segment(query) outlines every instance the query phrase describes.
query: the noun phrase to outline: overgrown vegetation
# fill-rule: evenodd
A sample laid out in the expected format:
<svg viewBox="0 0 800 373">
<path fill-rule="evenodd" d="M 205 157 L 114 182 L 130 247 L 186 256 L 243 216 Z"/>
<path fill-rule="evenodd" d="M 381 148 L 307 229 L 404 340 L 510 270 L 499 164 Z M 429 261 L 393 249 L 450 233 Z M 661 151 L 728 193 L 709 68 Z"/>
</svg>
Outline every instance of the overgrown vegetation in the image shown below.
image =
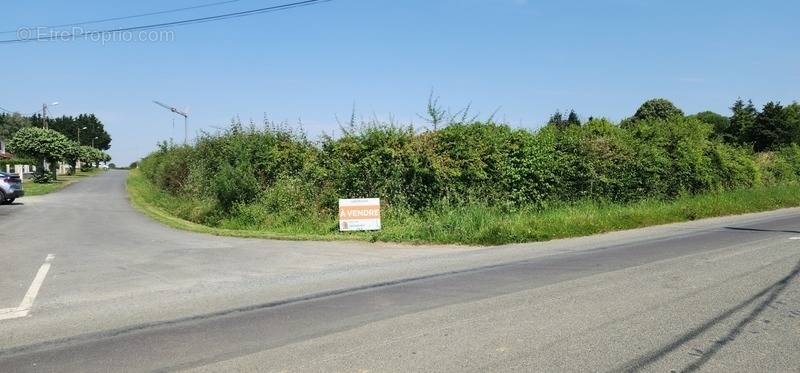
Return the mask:
<svg viewBox="0 0 800 373">
<path fill-rule="evenodd" d="M 591 119 L 582 124 L 573 111 L 566 120 L 555 115 L 543 129 L 531 131 L 493 122 L 470 120 L 465 111 L 450 116 L 432 99 L 428 111 L 433 129 L 418 131 L 410 126 L 375 123 L 346 126 L 341 136 L 310 141 L 302 132 L 268 122 L 264 129 L 235 123 L 225 133 L 203 135 L 193 147 L 164 144 L 139 165 L 145 181 L 137 181 L 140 189 L 152 187 L 149 202 L 183 219 L 218 229 L 268 232 L 272 234 L 329 237 L 337 232 L 336 213 L 338 198 L 380 197 L 385 205 L 384 232 L 344 237 L 423 242 L 451 242 L 491 244 L 545 239 L 798 204 L 796 183 L 800 174 L 800 146 L 770 135 L 777 128 L 800 127 L 789 114 L 782 114 L 780 122 L 757 117 L 774 114 L 767 106 L 750 124 L 731 129 L 737 123 L 736 104 L 727 124 L 707 113 L 687 117 L 667 100 L 648 100 L 633 117 L 617 124 L 604 119 Z M 786 113 L 796 110 L 797 104 L 785 107 L 775 104 Z"/>
</svg>

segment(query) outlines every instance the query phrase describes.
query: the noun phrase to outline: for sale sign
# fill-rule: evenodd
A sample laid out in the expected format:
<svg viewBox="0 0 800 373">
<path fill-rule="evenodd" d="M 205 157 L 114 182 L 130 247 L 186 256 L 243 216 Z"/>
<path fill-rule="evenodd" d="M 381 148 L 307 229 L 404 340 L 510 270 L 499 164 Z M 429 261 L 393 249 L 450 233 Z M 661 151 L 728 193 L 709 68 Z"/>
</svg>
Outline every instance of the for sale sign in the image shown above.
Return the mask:
<svg viewBox="0 0 800 373">
<path fill-rule="evenodd" d="M 380 199 L 376 198 L 372 199 L 339 199 L 339 213 L 340 231 L 344 232 L 349 231 L 375 231 L 381 229 Z"/>
</svg>

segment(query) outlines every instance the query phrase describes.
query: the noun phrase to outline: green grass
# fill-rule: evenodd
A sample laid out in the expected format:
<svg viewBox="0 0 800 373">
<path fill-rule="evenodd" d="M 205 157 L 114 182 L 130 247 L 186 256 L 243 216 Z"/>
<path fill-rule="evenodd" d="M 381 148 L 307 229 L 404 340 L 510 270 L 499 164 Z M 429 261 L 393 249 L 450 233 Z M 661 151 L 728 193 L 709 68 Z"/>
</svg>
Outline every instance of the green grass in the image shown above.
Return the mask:
<svg viewBox="0 0 800 373">
<path fill-rule="evenodd" d="M 512 212 L 481 206 L 443 207 L 415 214 L 405 211 L 391 209 L 384 212 L 383 231 L 375 233 L 339 233 L 336 229 L 336 221 L 331 217 L 308 216 L 288 217 L 284 215 L 264 210 L 259 216 L 260 224 L 252 223 L 253 219 L 236 217 L 209 221 L 207 216 L 213 216 L 214 204 L 208 199 L 174 196 L 156 188 L 137 170 L 133 170 L 127 181 L 127 188 L 133 205 L 154 219 L 175 228 L 210 234 L 228 236 L 296 240 L 351 240 L 401 242 L 419 244 L 429 243 L 446 244 L 492 245 L 552 240 L 719 216 L 740 214 L 800 206 L 800 185 L 795 183 L 682 197 L 671 201 L 648 200 L 627 204 L 586 202 L 541 210 L 530 208 Z"/>
<path fill-rule="evenodd" d="M 62 189 L 87 177 L 94 176 L 101 171 L 97 169 L 93 169 L 92 171 L 86 172 L 77 171 L 76 175 L 59 175 L 56 182 L 45 184 L 38 184 L 29 179 L 26 179 L 23 184 L 25 192 L 25 196 L 36 196 L 48 194 Z"/>
</svg>

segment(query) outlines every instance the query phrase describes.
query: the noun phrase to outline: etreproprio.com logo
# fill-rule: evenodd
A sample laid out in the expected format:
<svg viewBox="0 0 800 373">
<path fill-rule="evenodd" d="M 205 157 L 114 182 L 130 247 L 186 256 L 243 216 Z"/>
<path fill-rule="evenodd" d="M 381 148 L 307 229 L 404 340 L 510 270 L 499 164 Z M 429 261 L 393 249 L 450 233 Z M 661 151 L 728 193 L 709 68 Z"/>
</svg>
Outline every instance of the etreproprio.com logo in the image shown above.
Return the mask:
<svg viewBox="0 0 800 373">
<path fill-rule="evenodd" d="M 148 42 L 152 43 L 161 42 L 171 42 L 175 40 L 175 33 L 171 30 L 149 30 L 127 31 L 123 30 L 111 31 L 94 31 L 88 30 L 78 27 L 74 27 L 68 30 L 56 30 L 45 27 L 35 27 L 31 28 L 21 28 L 17 30 L 16 35 L 18 41 L 71 41 L 82 40 L 104 44 L 108 43 L 131 42 Z"/>
</svg>

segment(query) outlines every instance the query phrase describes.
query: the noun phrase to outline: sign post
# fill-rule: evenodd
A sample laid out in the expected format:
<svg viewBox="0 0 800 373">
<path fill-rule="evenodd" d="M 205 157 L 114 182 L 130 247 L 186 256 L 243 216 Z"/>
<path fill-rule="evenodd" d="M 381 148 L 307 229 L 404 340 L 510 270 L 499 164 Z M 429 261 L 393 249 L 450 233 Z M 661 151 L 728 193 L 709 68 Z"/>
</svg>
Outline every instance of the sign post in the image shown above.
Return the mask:
<svg viewBox="0 0 800 373">
<path fill-rule="evenodd" d="M 380 199 L 376 198 L 368 199 L 339 199 L 339 223 L 341 232 L 358 231 L 376 231 L 381 229 L 381 222 Z"/>
</svg>

